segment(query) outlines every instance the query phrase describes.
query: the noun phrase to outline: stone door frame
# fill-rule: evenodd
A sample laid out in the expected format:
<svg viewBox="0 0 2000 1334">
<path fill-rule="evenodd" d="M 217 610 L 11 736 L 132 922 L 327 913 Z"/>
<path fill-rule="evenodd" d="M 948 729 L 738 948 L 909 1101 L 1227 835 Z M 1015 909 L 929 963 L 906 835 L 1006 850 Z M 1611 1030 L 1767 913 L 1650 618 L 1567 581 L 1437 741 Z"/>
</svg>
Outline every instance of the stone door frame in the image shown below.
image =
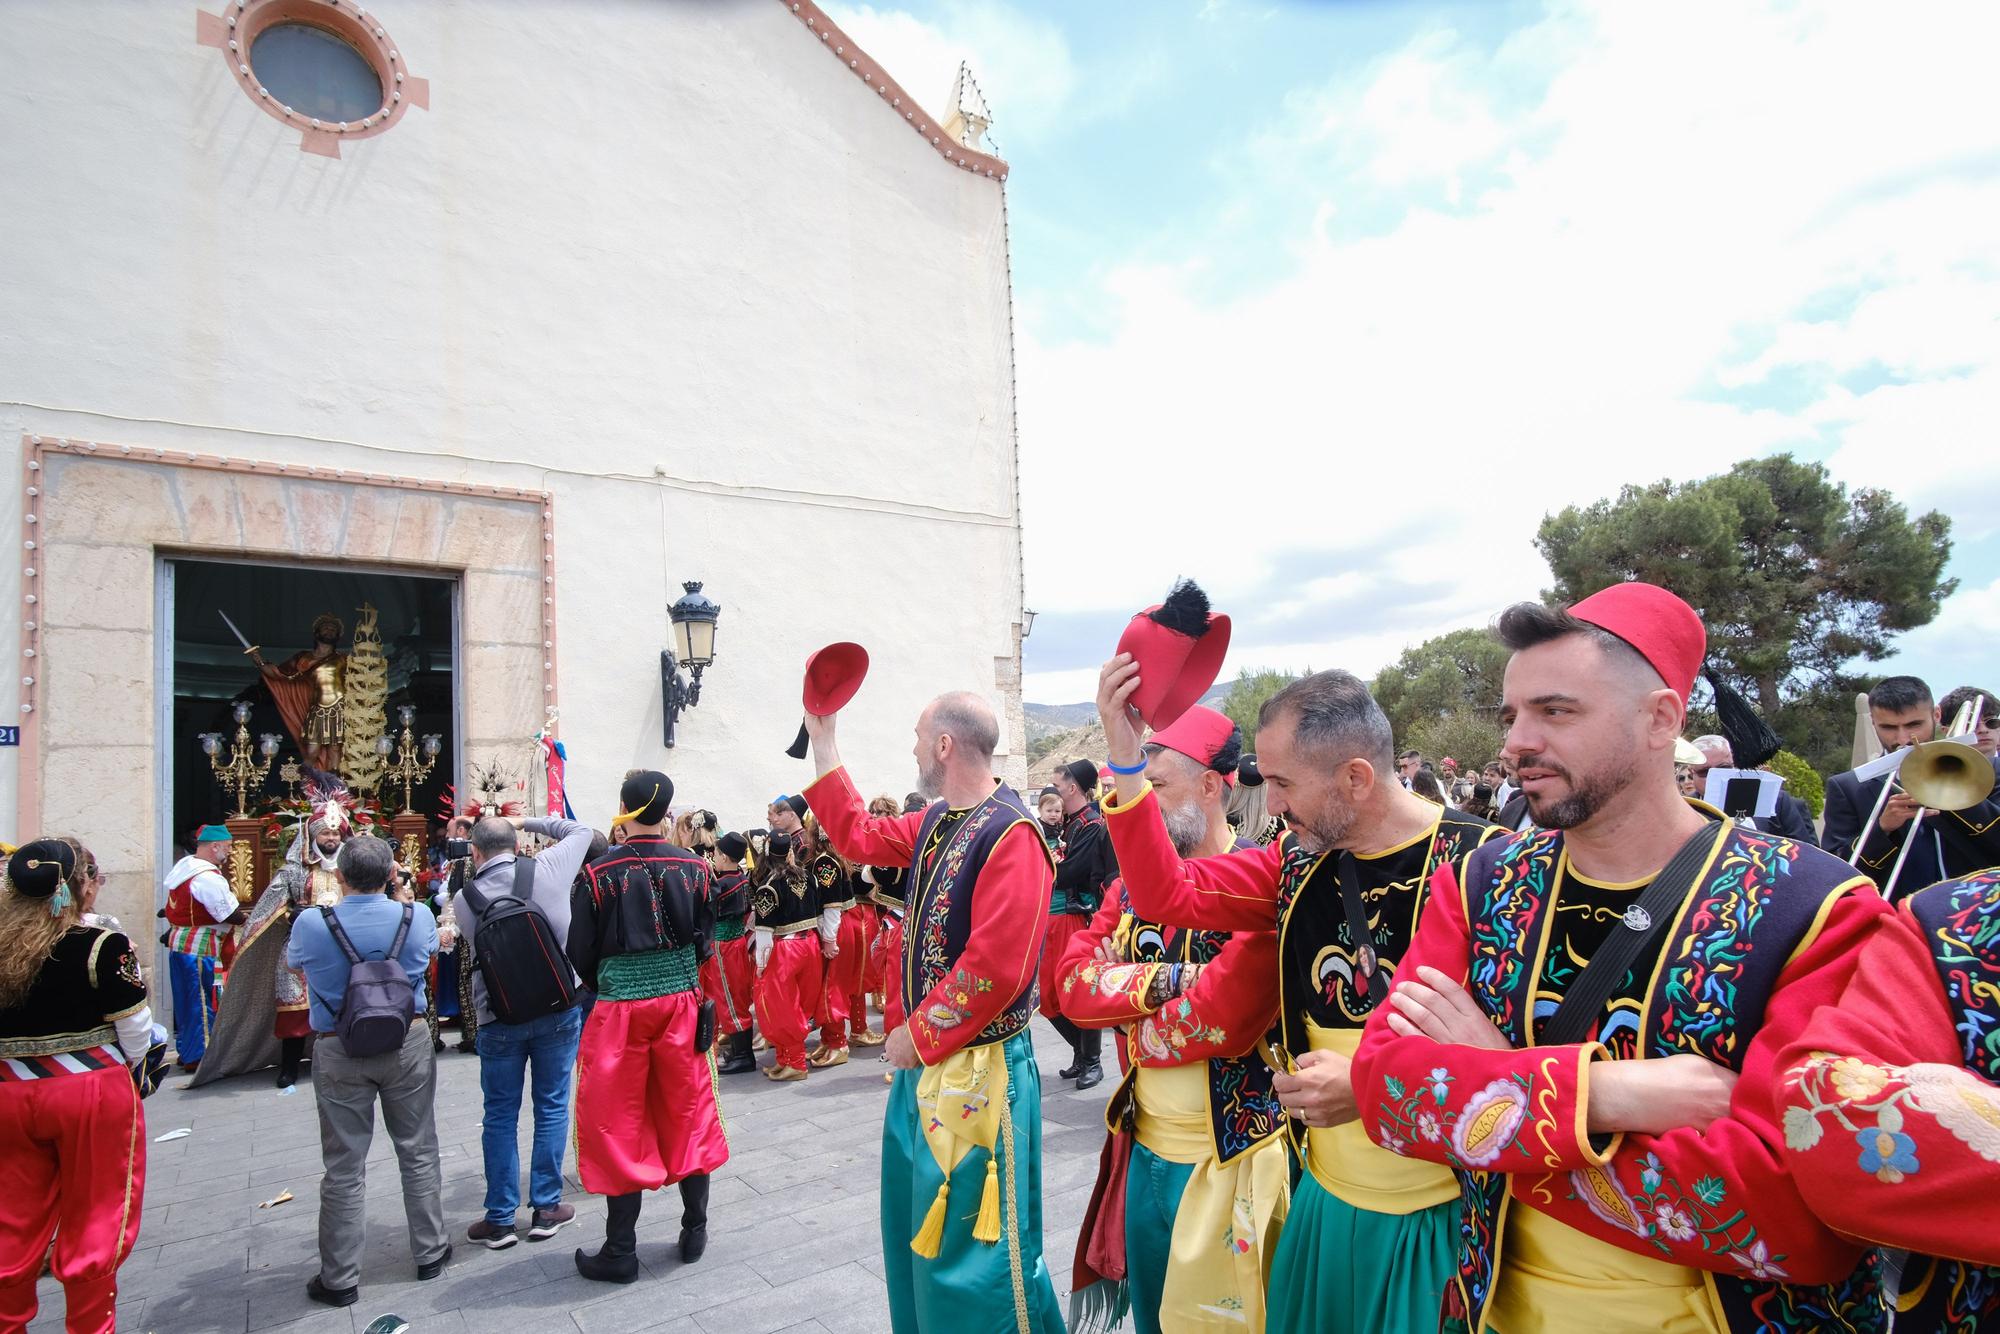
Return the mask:
<svg viewBox="0 0 2000 1334">
<path fill-rule="evenodd" d="M 157 647 L 161 560 L 179 558 L 373 566 L 456 579 L 461 774 L 494 755 L 515 761 L 557 704 L 554 517 L 551 493 L 28 434 L 23 439 L 23 615 L 16 835 L 69 832 L 89 842 L 106 874 L 105 909 L 150 934 L 162 849 L 172 845 L 156 782 L 162 745 Z"/>
</svg>

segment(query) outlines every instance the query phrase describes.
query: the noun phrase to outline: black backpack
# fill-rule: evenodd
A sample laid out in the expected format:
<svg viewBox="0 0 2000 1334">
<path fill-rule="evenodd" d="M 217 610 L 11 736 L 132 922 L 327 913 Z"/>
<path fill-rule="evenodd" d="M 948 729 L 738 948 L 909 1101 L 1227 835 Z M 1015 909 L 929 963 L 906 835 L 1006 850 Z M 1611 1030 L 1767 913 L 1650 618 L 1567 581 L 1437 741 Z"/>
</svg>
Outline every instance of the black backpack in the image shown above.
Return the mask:
<svg viewBox="0 0 2000 1334">
<path fill-rule="evenodd" d="M 567 1010 L 577 1002 L 575 979 L 563 943 L 557 940 L 548 919 L 531 900 L 534 866 L 531 859 L 517 856 L 511 895 L 495 898 L 485 895 L 471 882 L 460 892 L 476 917 L 475 964 L 485 981 L 488 1001 L 497 1021 L 512 1026 Z"/>
<path fill-rule="evenodd" d="M 321 907 L 321 914 L 334 941 L 350 962 L 347 985 L 334 1030 L 349 1056 L 373 1057 L 401 1049 L 416 1014 L 414 989 L 399 958 L 413 921 L 414 905 L 404 904 L 400 923 L 385 959 L 364 960 L 345 931 L 332 907 Z"/>
</svg>

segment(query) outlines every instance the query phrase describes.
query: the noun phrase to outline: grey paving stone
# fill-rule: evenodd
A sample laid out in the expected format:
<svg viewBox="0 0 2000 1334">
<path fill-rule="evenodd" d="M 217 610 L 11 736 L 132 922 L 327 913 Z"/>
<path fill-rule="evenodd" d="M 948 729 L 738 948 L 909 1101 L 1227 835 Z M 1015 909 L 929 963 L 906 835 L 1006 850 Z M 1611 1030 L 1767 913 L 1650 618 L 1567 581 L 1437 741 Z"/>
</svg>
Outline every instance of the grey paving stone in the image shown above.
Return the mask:
<svg viewBox="0 0 2000 1334">
<path fill-rule="evenodd" d="M 550 1240 L 492 1253 L 465 1240 L 464 1231 L 484 1210 L 478 1061 L 448 1053 L 440 1058 L 437 1107 L 446 1217 L 456 1249 L 453 1263 L 437 1281 L 416 1283 L 391 1145 L 380 1128 L 370 1152 L 361 1302 L 345 1310 L 318 1309 L 304 1297 L 305 1281 L 317 1271 L 318 1137 L 310 1088 L 282 1099 L 259 1074 L 188 1093 L 171 1085 L 146 1103 L 149 1137 L 188 1125 L 190 1137 L 149 1147 L 147 1187 L 138 1246 L 120 1275 L 120 1328 L 169 1334 L 353 1333 L 384 1312 L 404 1316 L 417 1334 L 570 1329 L 583 1334 L 879 1334 L 889 1328 L 878 1218 L 883 1066 L 866 1055 L 798 1084 L 779 1085 L 750 1074 L 721 1082 L 732 1160 L 713 1181 L 708 1255 L 694 1267 L 678 1261 L 679 1200 L 672 1190 L 647 1198 L 638 1235 L 643 1277 L 630 1287 L 591 1284 L 574 1273 L 572 1252 L 601 1244 L 604 1205 L 577 1186 L 573 1155 L 566 1162 L 567 1198 L 579 1220 Z M 1060 1293 L 1067 1291 L 1071 1249 L 1096 1169 L 1105 1086 L 1082 1095 L 1052 1077 L 1068 1050 L 1038 1019 L 1034 1027 L 1044 1072 L 1044 1205 L 1048 1263 Z M 45 1280 L 36 1332 L 61 1327 L 61 1287 Z M 525 1106 L 517 1134 L 525 1177 L 532 1123 Z M 255 1205 L 288 1188 L 295 1199 L 269 1210 Z"/>
</svg>

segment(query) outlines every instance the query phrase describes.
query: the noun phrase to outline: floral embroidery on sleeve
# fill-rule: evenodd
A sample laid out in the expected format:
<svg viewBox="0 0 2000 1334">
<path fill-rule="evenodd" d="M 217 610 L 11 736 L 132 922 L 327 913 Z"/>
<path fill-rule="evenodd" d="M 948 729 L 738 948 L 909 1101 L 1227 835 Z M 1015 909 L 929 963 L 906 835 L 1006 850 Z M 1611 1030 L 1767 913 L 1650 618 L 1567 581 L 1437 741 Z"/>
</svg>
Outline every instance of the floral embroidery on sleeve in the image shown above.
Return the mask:
<svg viewBox="0 0 2000 1334">
<path fill-rule="evenodd" d="M 1652 1243 L 1663 1255 L 1674 1256 L 1673 1245 L 1697 1243 L 1704 1254 L 1722 1254 L 1739 1264 L 1746 1277 L 1778 1282 L 1787 1276 L 1780 1265 L 1784 1255 L 1773 1256 L 1742 1209 L 1728 1206 L 1728 1189 L 1720 1175 L 1703 1175 L 1684 1187 L 1655 1154 L 1647 1153 L 1637 1160 L 1639 1193 L 1629 1193 L 1606 1166 L 1571 1171 L 1571 1197 L 1582 1201 L 1597 1218 Z"/>
<path fill-rule="evenodd" d="M 1192 1005 L 1184 996 L 1139 1021 L 1133 1032 L 1133 1040 L 1142 1059 L 1175 1060 L 1192 1041 L 1218 1045 L 1226 1039 L 1226 1032 L 1219 1027 L 1201 1024 L 1194 1014 Z"/>
<path fill-rule="evenodd" d="M 1921 1172 L 1916 1139 L 1906 1131 L 1906 1112 L 1931 1118 L 1986 1161 L 2000 1162 L 2000 1091 L 1959 1067 L 1927 1062 L 1904 1067 L 1875 1065 L 1855 1057 L 1818 1052 L 1792 1075 L 1796 1101 L 1784 1110 L 1785 1144 L 1796 1152 L 1817 1148 L 1831 1128 L 1853 1139 L 1856 1168 L 1885 1184 L 1894 1185 Z"/>
<path fill-rule="evenodd" d="M 1528 1119 L 1530 1078 L 1521 1074 L 1496 1079 L 1477 1091 L 1458 1109 L 1446 1107 L 1456 1076 L 1443 1066 L 1433 1068 L 1426 1079 L 1411 1090 L 1398 1077 L 1385 1077 L 1384 1088 L 1389 1100 L 1381 1103 L 1380 1144 L 1389 1151 L 1404 1154 L 1419 1140 L 1444 1146 L 1445 1155 L 1454 1165 L 1467 1170 L 1489 1170 L 1512 1148 L 1526 1157 L 1529 1150 L 1518 1142 L 1518 1133 Z"/>
<path fill-rule="evenodd" d="M 935 1030 L 947 1030 L 961 1024 L 973 1014 L 973 997 L 994 991 L 995 984 L 991 979 L 974 975 L 962 968 L 956 968 L 948 979 L 941 984 L 936 998 L 927 1009 L 925 1017 Z"/>
</svg>

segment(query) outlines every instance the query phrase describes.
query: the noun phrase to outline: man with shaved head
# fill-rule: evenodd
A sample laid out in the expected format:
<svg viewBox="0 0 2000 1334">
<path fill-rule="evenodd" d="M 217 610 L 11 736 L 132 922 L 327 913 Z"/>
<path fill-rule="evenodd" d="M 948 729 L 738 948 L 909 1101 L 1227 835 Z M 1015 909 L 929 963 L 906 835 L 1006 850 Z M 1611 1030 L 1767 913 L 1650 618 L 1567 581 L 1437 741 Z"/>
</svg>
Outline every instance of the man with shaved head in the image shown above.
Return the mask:
<svg viewBox="0 0 2000 1334">
<path fill-rule="evenodd" d="M 1034 815 L 1014 791 L 991 774 L 1000 731 L 992 706 L 974 693 L 956 692 L 933 699 L 918 718 L 914 751 L 919 789 L 931 801 L 919 814 L 870 815 L 838 756 L 833 715 L 806 718 L 819 778 L 803 793 L 835 849 L 852 863 L 910 869 L 903 999 L 907 1022 L 889 1035 L 885 1053 L 895 1072 L 884 1126 L 881 1213 L 892 1324 L 897 1334 L 1022 1331 L 1057 1334 L 1065 1328 L 1041 1248 L 1040 1079 L 1027 1029 L 1035 1004 L 1035 982 L 1054 870 Z"/>
<path fill-rule="evenodd" d="M 1817 1008 L 1837 999 L 1887 910 L 1863 876 L 1818 848 L 1709 817 L 1677 791 L 1674 751 L 1706 644 L 1694 609 L 1662 587 L 1629 582 L 1561 608 L 1521 603 L 1498 618 L 1497 635 L 1510 651 L 1500 721 L 1536 830 L 1486 844 L 1438 878 L 1389 1000 L 1371 1015 L 1352 1067 L 1355 1108 L 1372 1141 L 1396 1154 L 1450 1168 L 1458 1183 L 1454 1273 L 1442 1304 L 1446 1328 L 1514 1334 L 1536 1329 L 1792 1331 L 1874 1328 L 1882 1300 L 1879 1276 L 1856 1268 L 1864 1253 L 1814 1217 L 1787 1171 L 1779 1057 Z"/>
</svg>

